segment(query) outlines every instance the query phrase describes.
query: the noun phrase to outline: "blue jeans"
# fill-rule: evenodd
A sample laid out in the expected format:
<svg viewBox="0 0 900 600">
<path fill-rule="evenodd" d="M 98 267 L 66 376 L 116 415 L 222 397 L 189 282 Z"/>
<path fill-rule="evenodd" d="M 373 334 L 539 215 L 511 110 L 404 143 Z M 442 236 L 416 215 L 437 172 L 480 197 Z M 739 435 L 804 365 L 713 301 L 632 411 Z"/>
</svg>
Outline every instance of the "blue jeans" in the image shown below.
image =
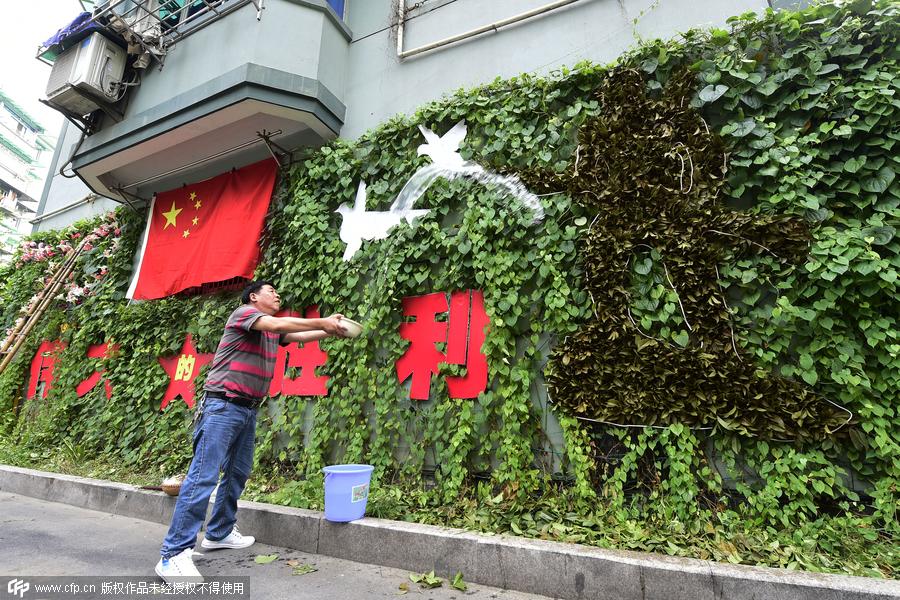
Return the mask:
<svg viewBox="0 0 900 600">
<path fill-rule="evenodd" d="M 193 437 L 194 455 L 186 477 L 182 484 L 169 530 L 161 548 L 161 556 L 168 558 L 195 546 L 197 536 L 205 520 L 209 499 L 218 482 L 220 470 L 223 474 L 206 533 L 207 538 L 217 541 L 227 537 L 236 523 L 237 501 L 243 490 L 252 468 L 256 425 L 256 409 L 247 408 L 212 397 L 207 396 L 201 417 L 196 426 Z"/>
</svg>

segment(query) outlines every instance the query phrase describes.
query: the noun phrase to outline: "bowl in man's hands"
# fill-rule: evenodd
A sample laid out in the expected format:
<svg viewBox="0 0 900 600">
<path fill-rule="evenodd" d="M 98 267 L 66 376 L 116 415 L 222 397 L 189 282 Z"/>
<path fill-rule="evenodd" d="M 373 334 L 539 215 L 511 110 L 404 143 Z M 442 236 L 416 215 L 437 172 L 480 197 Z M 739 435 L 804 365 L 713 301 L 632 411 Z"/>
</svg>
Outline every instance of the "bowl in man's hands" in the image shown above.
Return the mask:
<svg viewBox="0 0 900 600">
<path fill-rule="evenodd" d="M 357 337 L 362 334 L 363 328 L 361 324 L 345 317 L 340 320 L 341 325 L 345 331 L 347 337 Z"/>
<path fill-rule="evenodd" d="M 164 479 L 161 486 L 162 491 L 171 496 L 175 496 L 179 495 L 181 486 L 183 482 L 184 476 L 182 475 L 178 475 Z"/>
</svg>

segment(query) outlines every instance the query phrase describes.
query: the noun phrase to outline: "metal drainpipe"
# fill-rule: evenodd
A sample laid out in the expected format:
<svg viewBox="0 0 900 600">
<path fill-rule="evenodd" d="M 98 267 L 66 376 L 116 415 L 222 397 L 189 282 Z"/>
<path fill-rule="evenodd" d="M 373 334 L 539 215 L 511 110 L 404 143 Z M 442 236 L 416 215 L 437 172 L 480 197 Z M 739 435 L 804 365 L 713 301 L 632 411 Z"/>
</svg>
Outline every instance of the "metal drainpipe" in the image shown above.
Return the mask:
<svg viewBox="0 0 900 600">
<path fill-rule="evenodd" d="M 398 22 L 397 45 L 397 54 L 399 58 L 403 58 L 404 30 L 405 24 L 406 0 L 398 0 Z"/>
<path fill-rule="evenodd" d="M 405 8 L 406 0 L 399 0 L 398 21 L 398 35 L 397 50 L 398 58 L 403 59 L 429 51 L 443 46 L 491 31 L 496 31 L 500 28 L 540 15 L 579 1 L 580 0 L 560 0 L 502 20 L 456 35 L 428 44 L 404 51 L 403 46 L 403 37 L 405 22 Z"/>
<path fill-rule="evenodd" d="M 74 209 L 84 204 L 91 203 L 103 197 L 92 193 L 77 201 L 50 212 L 39 215 L 29 221 L 29 223 L 36 225 L 41 222 L 47 219 Z"/>
</svg>

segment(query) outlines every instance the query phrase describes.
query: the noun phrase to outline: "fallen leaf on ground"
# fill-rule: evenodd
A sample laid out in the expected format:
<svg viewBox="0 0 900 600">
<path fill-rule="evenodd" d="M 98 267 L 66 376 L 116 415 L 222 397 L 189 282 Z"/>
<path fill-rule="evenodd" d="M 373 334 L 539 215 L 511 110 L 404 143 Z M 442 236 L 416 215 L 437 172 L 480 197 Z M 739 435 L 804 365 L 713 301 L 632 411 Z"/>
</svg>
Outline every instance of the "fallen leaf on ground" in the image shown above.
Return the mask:
<svg viewBox="0 0 900 600">
<path fill-rule="evenodd" d="M 467 590 L 467 584 L 463 581 L 463 577 L 462 573 L 458 571 L 453 579 L 451 583 L 451 587 L 464 592 Z"/>
<path fill-rule="evenodd" d="M 274 561 L 278 558 L 278 554 L 271 554 L 269 555 L 257 555 L 253 560 L 258 564 L 266 564 L 270 563 Z"/>
<path fill-rule="evenodd" d="M 409 588 L 408 584 L 404 582 L 399 585 L 399 590 L 396 595 L 404 595 L 408 593 L 409 592 Z"/>
<path fill-rule="evenodd" d="M 294 567 L 292 575 L 303 575 L 317 571 L 317 567 L 307 564 L 300 564 Z"/>
<path fill-rule="evenodd" d="M 409 574 L 409 579 L 414 583 L 418 583 L 423 588 L 434 588 L 442 586 L 443 580 L 435 575 L 433 569 L 430 573 L 417 574 L 413 573 Z"/>
</svg>

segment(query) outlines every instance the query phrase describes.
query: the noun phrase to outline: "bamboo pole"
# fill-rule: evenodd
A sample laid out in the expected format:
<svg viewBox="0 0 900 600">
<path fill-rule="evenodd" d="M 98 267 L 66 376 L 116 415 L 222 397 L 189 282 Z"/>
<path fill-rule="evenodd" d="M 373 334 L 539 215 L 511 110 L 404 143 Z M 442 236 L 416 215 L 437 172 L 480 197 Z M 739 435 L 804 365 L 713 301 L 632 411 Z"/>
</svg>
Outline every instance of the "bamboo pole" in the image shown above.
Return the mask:
<svg viewBox="0 0 900 600">
<path fill-rule="evenodd" d="M 27 314 L 27 318 L 11 333 L 0 349 L 0 353 L 4 354 L 0 367 L 1 374 L 12 360 L 28 335 L 37 323 L 52 301 L 55 295 L 65 280 L 72 271 L 86 241 L 85 237 L 79 245 L 70 252 L 65 262 L 60 265 L 42 291 L 37 305 Z"/>
</svg>

